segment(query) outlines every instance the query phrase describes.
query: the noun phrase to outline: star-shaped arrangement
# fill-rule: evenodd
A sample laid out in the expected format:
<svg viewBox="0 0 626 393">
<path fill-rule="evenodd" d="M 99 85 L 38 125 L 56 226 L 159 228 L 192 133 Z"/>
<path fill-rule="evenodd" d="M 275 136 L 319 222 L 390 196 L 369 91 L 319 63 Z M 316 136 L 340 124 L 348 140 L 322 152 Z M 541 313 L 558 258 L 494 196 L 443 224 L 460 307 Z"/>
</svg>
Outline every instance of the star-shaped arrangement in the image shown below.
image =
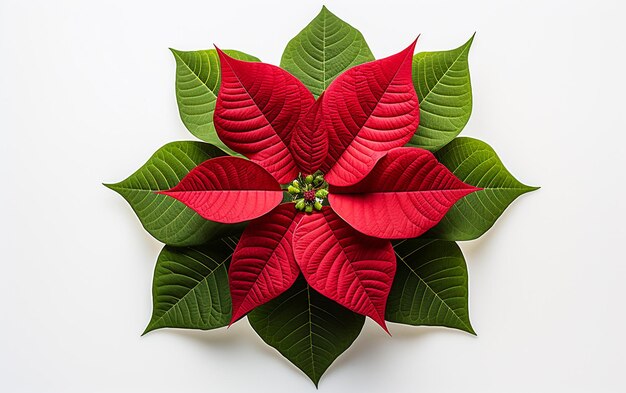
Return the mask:
<svg viewBox="0 0 626 393">
<path fill-rule="evenodd" d="M 488 230 L 516 196 L 535 189 L 521 184 L 506 170 L 493 150 L 486 143 L 470 138 L 456 138 L 469 119 L 472 102 L 467 58 L 472 39 L 456 50 L 414 54 L 415 42 L 396 54 L 376 61 L 360 33 L 325 9 L 288 44 L 279 68 L 238 51 L 207 50 L 191 52 L 173 51 L 177 63 L 176 90 L 181 119 L 193 134 L 206 142 L 173 142 L 158 150 L 146 164 L 126 180 L 109 186 L 127 199 L 150 234 L 166 244 L 157 261 L 153 287 L 154 311 L 146 332 L 165 327 L 207 329 L 229 326 L 245 316 L 261 338 L 317 382 L 331 363 L 355 341 L 367 316 L 388 332 L 386 321 L 415 325 L 447 326 L 473 333 L 468 313 L 468 276 L 464 258 L 455 240 L 473 240 Z"/>
</svg>

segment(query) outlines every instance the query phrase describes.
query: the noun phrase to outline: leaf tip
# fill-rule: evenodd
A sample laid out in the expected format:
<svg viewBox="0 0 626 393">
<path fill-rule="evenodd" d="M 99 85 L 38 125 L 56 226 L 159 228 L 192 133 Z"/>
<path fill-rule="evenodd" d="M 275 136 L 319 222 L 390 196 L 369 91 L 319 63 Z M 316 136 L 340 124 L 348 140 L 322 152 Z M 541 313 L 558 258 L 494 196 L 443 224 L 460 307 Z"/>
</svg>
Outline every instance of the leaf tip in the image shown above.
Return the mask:
<svg viewBox="0 0 626 393">
<path fill-rule="evenodd" d="M 112 191 L 118 192 L 118 187 L 119 183 L 100 183 L 104 186 L 109 189 L 114 190 Z"/>
<path fill-rule="evenodd" d="M 383 316 L 382 318 L 373 318 L 376 323 L 379 324 L 384 331 L 391 337 L 392 335 L 389 330 L 385 320 Z M 383 314 L 384 316 L 384 311 Z"/>
<path fill-rule="evenodd" d="M 146 326 L 145 330 L 141 333 L 140 337 L 142 337 L 146 335 L 148 333 L 154 330 L 155 330 L 155 328 L 152 323 L 152 321 L 150 321 L 150 323 Z"/>
<path fill-rule="evenodd" d="M 321 15 L 327 16 L 325 15 L 334 16 L 334 14 L 324 5 L 322 5 L 322 7 L 318 15 L 319 16 L 323 16 Z"/>
<path fill-rule="evenodd" d="M 467 192 L 466 196 L 467 195 L 480 191 L 484 190 L 484 188 L 475 186 L 468 183 L 463 182 L 463 183 L 466 187 L 465 188 Z"/>
<path fill-rule="evenodd" d="M 297 368 L 305 374 L 314 385 L 317 391 L 318 389 L 319 391 L 319 382 L 321 378 L 321 375 L 317 375 L 309 370 L 306 370 L 297 365 L 296 366 Z"/>
<path fill-rule="evenodd" d="M 531 186 L 523 184 L 522 185 L 523 189 L 521 193 L 522 194 L 524 194 L 536 191 L 542 188 L 539 186 Z"/>
<path fill-rule="evenodd" d="M 463 47 L 471 47 L 472 44 L 476 34 L 476 30 L 465 44 L 463 44 Z"/>
<path fill-rule="evenodd" d="M 223 61 L 224 62 L 230 65 L 230 60 L 234 60 L 232 57 L 227 54 L 215 44 L 213 44 L 214 47 L 218 55 L 220 62 L 221 65 Z"/>
<path fill-rule="evenodd" d="M 321 378 L 323 374 L 326 370 L 325 369 L 321 370 L 321 373 L 314 372 L 317 370 L 307 370 L 297 365 L 296 365 L 311 381 L 314 385 L 317 391 L 318 389 L 319 391 L 319 383 Z"/>
<path fill-rule="evenodd" d="M 420 36 L 421 35 L 418 35 L 411 44 L 407 47 L 406 51 L 409 52 L 410 55 L 413 56 L 415 48 L 415 47 Z"/>
<path fill-rule="evenodd" d="M 228 329 L 235 323 L 244 316 L 240 313 L 240 309 L 236 312 L 233 310 L 232 316 L 228 324 L 227 329 Z"/>
</svg>

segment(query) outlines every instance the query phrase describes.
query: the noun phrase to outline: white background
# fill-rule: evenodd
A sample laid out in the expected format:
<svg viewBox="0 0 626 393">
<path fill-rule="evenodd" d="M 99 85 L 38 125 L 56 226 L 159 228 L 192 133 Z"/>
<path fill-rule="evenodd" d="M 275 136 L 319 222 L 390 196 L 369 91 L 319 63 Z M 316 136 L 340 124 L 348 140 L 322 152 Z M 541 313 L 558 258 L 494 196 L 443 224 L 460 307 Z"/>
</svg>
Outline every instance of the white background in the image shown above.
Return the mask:
<svg viewBox="0 0 626 393">
<path fill-rule="evenodd" d="M 151 312 L 150 288 L 154 263 L 161 246 L 145 232 L 124 200 L 99 184 L 121 180 L 140 166 L 158 147 L 170 141 L 192 139 L 178 117 L 174 91 L 175 62 L 167 47 L 188 50 L 210 48 L 214 42 L 224 48 L 237 48 L 277 65 L 285 44 L 319 12 L 321 1 L 109 1 L 105 2 L 0 0 L 0 301 L 0 392 L 314 392 L 307 378 L 260 340 L 244 319 L 228 330 L 201 332 L 161 330 L 140 338 Z M 392 338 L 369 321 L 354 345 L 331 366 L 319 385 L 322 392 L 623 392 L 626 343 L 625 174 L 625 10 L 622 1 L 414 1 L 325 1 L 329 9 L 361 30 L 377 58 L 397 52 L 422 32 L 417 51 L 452 49 L 478 31 L 470 56 L 475 110 L 463 134 L 489 141 L 520 181 L 543 188 L 516 201 L 487 235 L 477 241 L 462 244 L 470 269 L 471 318 L 479 337 L 452 330 L 391 325 Z"/>
</svg>

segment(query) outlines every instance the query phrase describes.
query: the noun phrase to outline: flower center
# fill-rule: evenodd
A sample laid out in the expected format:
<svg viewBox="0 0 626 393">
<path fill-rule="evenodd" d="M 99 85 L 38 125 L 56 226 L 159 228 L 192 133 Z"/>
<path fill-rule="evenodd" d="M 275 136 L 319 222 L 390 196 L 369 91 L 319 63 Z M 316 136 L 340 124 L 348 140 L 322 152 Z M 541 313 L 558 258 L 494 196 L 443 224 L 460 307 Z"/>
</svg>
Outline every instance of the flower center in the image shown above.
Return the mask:
<svg viewBox="0 0 626 393">
<path fill-rule="evenodd" d="M 328 195 L 328 185 L 325 181 L 322 173 L 318 171 L 314 174 L 305 176 L 301 174 L 288 186 L 287 190 L 295 204 L 295 208 L 300 211 L 311 213 L 315 210 L 321 210 L 324 202 Z"/>
</svg>

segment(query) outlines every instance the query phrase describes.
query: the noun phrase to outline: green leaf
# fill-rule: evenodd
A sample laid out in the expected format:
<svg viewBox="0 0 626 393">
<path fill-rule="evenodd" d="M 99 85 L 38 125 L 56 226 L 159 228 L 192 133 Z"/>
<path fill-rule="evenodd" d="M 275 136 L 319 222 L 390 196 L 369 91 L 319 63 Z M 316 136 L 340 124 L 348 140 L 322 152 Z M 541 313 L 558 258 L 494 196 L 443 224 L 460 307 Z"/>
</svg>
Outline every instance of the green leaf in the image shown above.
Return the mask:
<svg viewBox="0 0 626 393">
<path fill-rule="evenodd" d="M 225 238 L 201 246 L 191 247 L 179 247 L 165 246 L 159 255 L 154 274 L 152 294 L 153 294 L 153 314 L 144 334 L 156 329 L 167 327 L 174 328 L 182 328 L 207 330 L 227 326 L 230 320 L 232 308 L 227 271 L 238 238 Z"/>
<path fill-rule="evenodd" d="M 321 12 L 297 35 L 287 45 L 281 59 L 281 67 L 288 71 L 301 80 L 317 98 L 340 73 L 356 65 L 375 60 L 365 40 L 360 32 L 330 12 L 323 6 Z"/>
<path fill-rule="evenodd" d="M 538 189 L 520 183 L 504 166 L 495 152 L 488 144 L 476 139 L 464 137 L 456 139 L 436 153 L 438 160 L 451 170 L 456 176 L 465 182 L 484 189 L 467 196 L 456 203 L 444 217 L 441 222 L 423 236 L 453 240 L 470 240 L 478 238 L 494 225 L 496 221 L 508 206 L 518 197 L 523 194 Z"/>
<path fill-rule="evenodd" d="M 301 277 L 290 289 L 275 299 L 257 308 L 248 314 L 248 319 L 252 327 L 265 342 L 276 349 L 286 358 L 302 371 L 317 385 L 322 375 L 335 359 L 351 345 L 359 334 L 364 323 L 364 317 L 346 309 L 310 288 Z"/>
<path fill-rule="evenodd" d="M 158 240 L 169 245 L 184 246 L 200 244 L 228 234 L 235 233 L 242 228 L 242 224 L 232 225 L 227 225 L 206 220 L 182 203 L 173 198 L 155 193 L 155 191 L 167 190 L 178 184 L 183 177 L 192 169 L 199 164 L 211 158 L 226 155 L 223 151 L 209 144 L 198 142 L 183 141 L 170 143 L 162 147 L 138 170 L 128 178 L 117 184 L 104 184 L 118 193 L 127 200 L 137 215 L 145 229 Z"/>
<path fill-rule="evenodd" d="M 213 115 L 221 78 L 219 60 L 216 50 L 182 51 L 171 49 L 176 61 L 176 95 L 181 119 L 189 131 L 200 139 L 213 144 L 234 155 L 218 137 L 213 122 Z M 260 61 L 256 57 L 234 50 L 224 50 L 227 54 L 239 60 L 252 61 Z"/>
<path fill-rule="evenodd" d="M 469 319 L 468 296 L 468 276 L 466 264 L 461 251 L 456 243 L 441 240 L 407 239 L 394 244 L 394 248 L 397 258 L 397 269 L 392 288 L 389 295 L 386 312 L 386 321 L 412 325 L 443 326 L 458 329 L 475 334 Z"/>
<path fill-rule="evenodd" d="M 413 80 L 420 104 L 420 124 L 415 134 L 407 145 L 435 151 L 447 144 L 459 134 L 468 122 L 472 109 L 472 95 L 468 59 L 469 52 L 474 36 L 472 36 L 465 44 L 456 49 L 445 51 L 417 53 L 413 59 Z"/>
</svg>

